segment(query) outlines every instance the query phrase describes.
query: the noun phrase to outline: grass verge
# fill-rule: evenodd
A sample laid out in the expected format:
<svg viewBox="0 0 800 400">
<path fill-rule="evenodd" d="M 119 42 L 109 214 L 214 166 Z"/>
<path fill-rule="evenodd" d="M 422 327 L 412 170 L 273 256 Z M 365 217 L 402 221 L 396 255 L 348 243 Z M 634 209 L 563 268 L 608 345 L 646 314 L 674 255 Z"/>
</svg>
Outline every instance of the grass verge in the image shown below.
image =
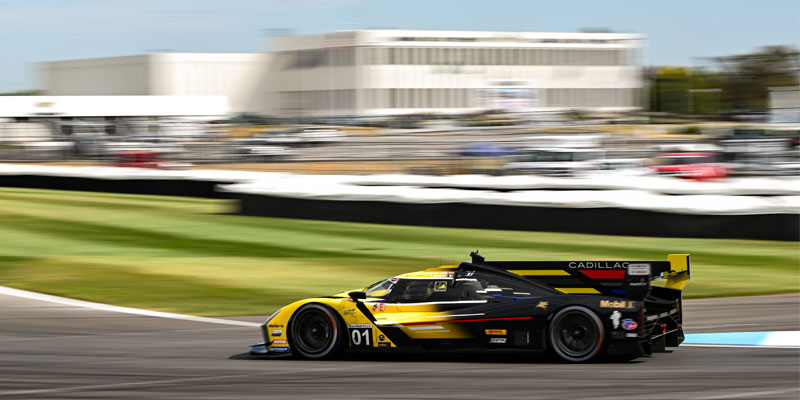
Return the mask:
<svg viewBox="0 0 800 400">
<path fill-rule="evenodd" d="M 489 258 L 538 260 L 557 259 L 620 259 L 661 260 L 669 253 L 691 253 L 693 278 L 685 292 L 686 298 L 800 292 L 800 246 L 794 242 L 630 237 L 533 232 L 417 227 L 233 216 L 234 202 L 221 200 L 6 188 L 0 188 L 0 285 L 113 304 L 198 315 L 228 315 L 265 314 L 293 300 L 357 288 L 386 277 L 431 266 L 457 263 L 468 258 L 468 251 L 478 249 Z"/>
</svg>

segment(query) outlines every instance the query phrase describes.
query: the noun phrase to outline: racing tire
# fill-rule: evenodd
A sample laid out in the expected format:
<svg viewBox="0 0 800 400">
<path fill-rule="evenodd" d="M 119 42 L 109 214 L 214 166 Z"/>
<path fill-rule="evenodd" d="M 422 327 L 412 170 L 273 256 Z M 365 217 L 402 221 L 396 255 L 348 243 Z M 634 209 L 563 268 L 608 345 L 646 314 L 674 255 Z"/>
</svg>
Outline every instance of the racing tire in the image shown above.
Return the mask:
<svg viewBox="0 0 800 400">
<path fill-rule="evenodd" d="M 338 316 L 330 308 L 320 304 L 307 304 L 298 309 L 293 316 L 288 331 L 288 337 L 292 353 L 302 358 L 309 359 L 320 359 L 331 358 L 340 352 L 344 346 L 344 340 L 347 336 L 343 324 Z"/>
<path fill-rule="evenodd" d="M 549 333 L 551 346 L 556 355 L 565 361 L 577 363 L 590 361 L 600 355 L 605 344 L 605 328 L 599 317 L 592 311 L 585 307 L 579 306 L 570 306 L 561 310 L 555 315 L 550 324 Z"/>
</svg>

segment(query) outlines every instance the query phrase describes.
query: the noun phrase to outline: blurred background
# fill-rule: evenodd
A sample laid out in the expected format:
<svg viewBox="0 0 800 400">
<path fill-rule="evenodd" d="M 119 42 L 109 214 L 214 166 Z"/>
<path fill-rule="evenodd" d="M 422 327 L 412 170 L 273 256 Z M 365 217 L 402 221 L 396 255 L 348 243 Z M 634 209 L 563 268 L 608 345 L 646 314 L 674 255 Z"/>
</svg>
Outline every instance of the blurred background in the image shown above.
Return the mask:
<svg viewBox="0 0 800 400">
<path fill-rule="evenodd" d="M 632 8 L 615 1 L 601 7 L 581 1 L 567 2 L 587 12 L 578 17 L 563 7 L 507 1 L 508 12 L 477 2 L 429 4 L 415 3 L 403 8 L 386 2 L 301 2 L 294 6 L 244 1 L 221 7 L 212 2 L 159 4 L 155 2 L 3 2 L 5 34 L 18 33 L 16 44 L 6 44 L 0 102 L 0 162 L 132 166 L 155 168 L 212 168 L 345 174 L 404 173 L 435 175 L 478 173 L 497 175 L 667 175 L 696 180 L 716 180 L 739 176 L 795 176 L 800 174 L 800 107 L 797 2 L 778 2 L 770 9 L 716 2 L 706 9 L 638 5 Z M 434 18 L 412 19 L 408 8 L 447 12 L 457 23 Z M 36 29 L 51 33 L 48 40 L 32 33 L 25 20 L 40 21 Z M 65 16 L 57 21 L 39 12 L 47 9 Z M 663 14 L 683 17 L 684 25 L 671 22 Z M 141 29 L 114 25 L 141 21 Z M 769 16 L 776 24 L 759 20 L 755 15 Z M 277 23 L 298 24 L 288 28 L 270 27 Z M 394 27 L 434 27 L 413 31 Z M 367 27 L 367 21 L 391 25 Z"/>
<path fill-rule="evenodd" d="M 210 315 L 258 314 L 297 298 L 343 291 L 425 265 L 459 262 L 477 247 L 490 256 L 511 259 L 662 259 L 666 253 L 693 253 L 693 280 L 687 297 L 798 293 L 800 217 L 800 4 L 795 0 L 758 3 L 716 0 L 631 3 L 627 1 L 423 1 L 299 0 L 288 3 L 269 0 L 202 1 L 0 0 L 0 171 L 0 284 L 125 305 Z"/>
</svg>

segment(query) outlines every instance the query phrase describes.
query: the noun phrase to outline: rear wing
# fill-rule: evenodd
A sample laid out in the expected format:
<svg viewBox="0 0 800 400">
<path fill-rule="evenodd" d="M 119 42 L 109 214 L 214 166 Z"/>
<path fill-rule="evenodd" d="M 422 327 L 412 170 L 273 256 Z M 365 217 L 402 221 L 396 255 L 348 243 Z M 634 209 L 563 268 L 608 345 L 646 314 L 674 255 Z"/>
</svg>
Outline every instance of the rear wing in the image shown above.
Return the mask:
<svg viewBox="0 0 800 400">
<path fill-rule="evenodd" d="M 629 260 L 607 261 L 590 261 L 586 260 L 570 261 L 487 261 L 478 253 L 473 251 L 470 266 L 477 267 L 483 266 L 488 269 L 504 272 L 546 285 L 566 294 L 596 294 L 637 299 L 643 299 L 649 293 L 651 281 L 665 279 L 664 288 L 681 291 L 690 279 L 690 254 L 669 254 L 666 261 L 635 261 Z"/>
</svg>

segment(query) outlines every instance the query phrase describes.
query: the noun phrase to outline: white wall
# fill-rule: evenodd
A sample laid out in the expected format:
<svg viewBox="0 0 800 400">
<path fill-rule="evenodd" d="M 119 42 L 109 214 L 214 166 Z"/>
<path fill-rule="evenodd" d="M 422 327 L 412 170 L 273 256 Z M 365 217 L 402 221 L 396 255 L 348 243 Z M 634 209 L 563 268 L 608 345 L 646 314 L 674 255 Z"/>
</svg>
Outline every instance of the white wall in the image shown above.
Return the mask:
<svg viewBox="0 0 800 400">
<path fill-rule="evenodd" d="M 43 63 L 41 72 L 45 94 L 54 95 L 144 95 L 151 94 L 150 89 L 148 69 L 149 55 L 132 56 L 101 58 L 49 62 Z"/>
<path fill-rule="evenodd" d="M 269 55 L 261 54 L 216 54 L 194 53 L 164 53 L 151 55 L 151 89 L 149 94 L 158 95 L 185 95 L 189 96 L 222 95 L 228 98 L 231 108 L 234 112 L 251 111 L 252 95 L 266 69 L 265 64 Z"/>
<path fill-rule="evenodd" d="M 269 55 L 257 53 L 158 53 L 145 55 L 50 62 L 43 64 L 43 77 L 45 92 L 49 95 L 65 96 L 84 95 L 119 95 L 200 96 L 226 96 L 232 112 L 256 111 L 260 106 L 253 103 L 261 100 L 253 93 L 263 78 Z"/>
<path fill-rule="evenodd" d="M 165 116 L 212 117 L 219 118 L 227 115 L 230 111 L 226 97 L 221 96 L 85 96 L 0 96 L 0 118 L 31 117 L 102 117 L 125 116 Z"/>
<path fill-rule="evenodd" d="M 269 74 L 272 83 L 266 92 L 271 104 L 265 113 L 282 115 L 372 115 L 429 112 L 451 113 L 468 112 L 487 107 L 483 92 L 499 82 L 513 82 L 538 94 L 534 108 L 579 108 L 629 110 L 639 108 L 642 85 L 640 52 L 644 37 L 636 34 L 596 33 L 478 32 L 462 31 L 345 31 L 328 34 L 270 38 L 269 49 L 276 52 Z M 340 46 L 356 52 L 353 64 L 332 66 L 330 51 Z M 353 93 L 356 98 L 347 102 L 348 108 L 339 108 L 317 98 L 342 94 L 345 99 Z M 432 100 L 425 102 L 391 102 L 386 99 L 412 98 L 422 97 Z M 433 99 L 444 108 L 432 107 Z M 492 62 L 485 56 L 491 52 Z"/>
</svg>

